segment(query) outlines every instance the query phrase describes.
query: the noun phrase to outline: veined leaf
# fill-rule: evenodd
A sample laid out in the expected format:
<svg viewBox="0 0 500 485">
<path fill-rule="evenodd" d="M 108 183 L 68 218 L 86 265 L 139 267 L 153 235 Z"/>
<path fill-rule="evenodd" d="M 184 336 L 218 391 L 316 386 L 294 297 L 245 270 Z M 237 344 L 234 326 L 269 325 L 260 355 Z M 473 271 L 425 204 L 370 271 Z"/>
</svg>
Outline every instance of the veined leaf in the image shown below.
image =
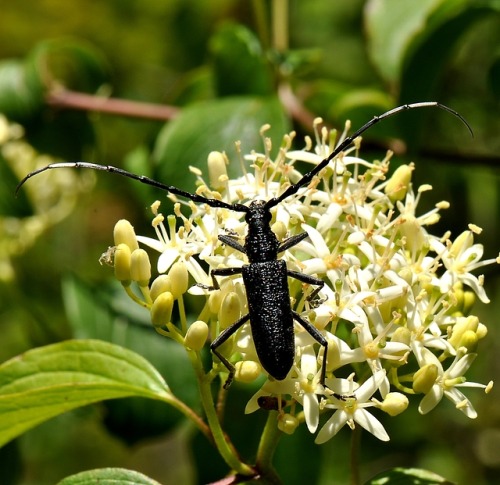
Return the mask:
<svg viewBox="0 0 500 485">
<path fill-rule="evenodd" d="M 105 485 L 160 485 L 158 482 L 142 474 L 135 471 L 119 468 L 106 468 L 82 472 L 65 478 L 56 485 L 90 485 L 94 484 Z"/>
<path fill-rule="evenodd" d="M 75 408 L 107 399 L 133 396 L 161 400 L 168 400 L 170 393 L 169 388 L 159 373 L 143 358 L 137 354 L 119 346 L 96 340 L 71 340 L 31 350 L 6 362 L 0 366 L 0 446 L 38 424 L 50 418 Z"/>
<path fill-rule="evenodd" d="M 438 475 L 427 470 L 414 468 L 406 468 L 398 467 L 381 473 L 366 483 L 365 485 L 453 485 L 453 483 Z"/>
</svg>

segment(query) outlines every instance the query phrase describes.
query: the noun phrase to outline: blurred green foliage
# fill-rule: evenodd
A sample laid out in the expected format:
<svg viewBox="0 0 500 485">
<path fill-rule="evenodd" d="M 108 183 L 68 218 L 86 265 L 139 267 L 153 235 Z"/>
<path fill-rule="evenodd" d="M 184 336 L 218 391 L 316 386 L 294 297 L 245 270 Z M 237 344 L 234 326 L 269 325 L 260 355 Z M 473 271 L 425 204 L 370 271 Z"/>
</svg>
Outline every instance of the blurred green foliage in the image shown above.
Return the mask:
<svg viewBox="0 0 500 485">
<path fill-rule="evenodd" d="M 226 150 L 235 160 L 234 142 L 241 139 L 243 152 L 262 149 L 259 128 L 269 122 L 275 151 L 284 133 L 294 128 L 300 136 L 311 133 L 311 120 L 316 116 L 341 129 L 348 118 L 356 128 L 376 114 L 402 103 L 435 99 L 458 110 L 474 128 L 474 139 L 469 139 L 463 126 L 445 113 L 421 111 L 382 123 L 366 134 L 361 157 L 380 157 L 389 146 L 399 152 L 394 163 L 416 162 L 415 182 L 434 185 L 432 204 L 444 199 L 452 205 L 435 231 L 450 229 L 457 235 L 472 221 L 485 229 L 480 241 L 490 257 L 498 253 L 500 114 L 500 1 L 474 0 L 315 0 L 289 2 L 289 21 L 271 10 L 281 2 L 224 0 L 125 0 L 89 1 L 19 0 L 2 5 L 0 20 L 0 111 L 24 127 L 27 140 L 39 151 L 53 157 L 78 158 L 124 166 L 176 186 L 191 188 L 194 179 L 188 166 L 204 169 L 209 150 Z M 1 281 L 0 357 L 2 361 L 28 349 L 74 336 L 107 340 L 133 349 L 151 361 L 190 405 L 196 406 L 196 390 L 182 385 L 190 378 L 168 372 L 182 367 L 173 348 L 144 323 L 148 315 L 139 313 L 107 279 L 111 273 L 96 262 L 111 241 L 113 223 L 122 216 L 132 221 L 140 234 L 150 231 L 147 207 L 158 195 L 146 188 L 102 174 L 95 189 L 81 197 L 71 216 L 46 232 L 33 246 L 11 255 L 16 278 Z M 195 435 L 175 413 L 145 401 L 122 400 L 79 410 L 47 422 L 0 450 L 1 484 L 50 485 L 71 473 L 101 466 L 128 466 L 165 483 L 204 483 L 221 478 L 227 471 L 203 436 Z M 459 483 L 497 484 L 500 462 L 487 450 L 498 449 L 500 422 L 499 392 L 494 390 L 487 398 L 479 394 L 472 397 L 481 417 L 471 423 L 444 404 L 423 419 L 414 408 L 394 424 L 385 423 L 392 440 L 388 445 L 363 436 L 362 475 L 366 479 L 392 466 L 416 466 L 431 469 Z M 286 483 L 347 483 L 349 431 L 319 448 L 305 432 L 282 438 L 275 462 Z M 166 122 L 64 108 L 48 104 L 47 95 L 60 86 L 68 90 L 180 107 L 178 116 Z M 234 385 L 226 414 L 228 429 L 245 458 L 251 459 L 264 414 L 243 415 L 244 405 L 254 388 Z M 495 357 L 500 351 L 500 331 L 495 327 L 500 291 L 497 271 L 488 270 L 487 279 L 491 306 L 477 310 L 491 331 L 480 354 L 478 370 L 469 379 L 486 382 L 500 373 Z M 13 203 L 14 171 L 0 160 L 1 223 L 36 212 L 25 197 Z"/>
</svg>

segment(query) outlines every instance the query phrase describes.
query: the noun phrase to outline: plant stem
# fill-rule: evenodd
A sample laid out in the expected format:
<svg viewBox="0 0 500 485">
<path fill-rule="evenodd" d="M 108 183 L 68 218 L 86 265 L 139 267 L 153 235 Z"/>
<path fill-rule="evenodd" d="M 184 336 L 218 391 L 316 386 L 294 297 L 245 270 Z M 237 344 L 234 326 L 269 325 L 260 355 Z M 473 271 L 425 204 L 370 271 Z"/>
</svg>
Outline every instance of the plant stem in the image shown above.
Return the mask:
<svg viewBox="0 0 500 485">
<path fill-rule="evenodd" d="M 273 38 L 273 48 L 282 53 L 288 49 L 289 39 L 288 25 L 289 19 L 288 0 L 272 0 L 272 22 L 273 26 L 272 30 Z"/>
<path fill-rule="evenodd" d="M 351 485 L 360 485 L 359 455 L 361 440 L 361 428 L 357 425 L 352 432 L 351 445 L 350 461 L 351 481 Z"/>
<path fill-rule="evenodd" d="M 252 0 L 253 8 L 257 33 L 263 47 L 268 49 L 270 45 L 269 26 L 269 21 L 264 0 Z"/>
<path fill-rule="evenodd" d="M 46 102 L 54 107 L 67 108 L 89 111 L 93 111 L 118 115 L 159 120 L 170 120 L 177 116 L 180 112 L 179 108 L 172 106 L 149 103 L 99 96 L 58 88 L 49 92 L 46 97 Z"/>
<path fill-rule="evenodd" d="M 268 418 L 262 434 L 257 453 L 256 465 L 259 472 L 264 483 L 275 484 L 280 484 L 281 481 L 272 464 L 274 453 L 282 433 L 277 426 L 278 411 L 272 411 L 268 413 Z"/>
<path fill-rule="evenodd" d="M 219 453 L 229 467 L 237 473 L 246 476 L 251 477 L 256 475 L 254 469 L 241 461 L 236 450 L 227 436 L 222 429 L 221 424 L 217 415 L 211 390 L 211 379 L 208 378 L 204 371 L 199 353 L 192 351 L 187 351 L 196 373 L 199 385 L 199 389 L 202 403 L 214 443 Z"/>
</svg>

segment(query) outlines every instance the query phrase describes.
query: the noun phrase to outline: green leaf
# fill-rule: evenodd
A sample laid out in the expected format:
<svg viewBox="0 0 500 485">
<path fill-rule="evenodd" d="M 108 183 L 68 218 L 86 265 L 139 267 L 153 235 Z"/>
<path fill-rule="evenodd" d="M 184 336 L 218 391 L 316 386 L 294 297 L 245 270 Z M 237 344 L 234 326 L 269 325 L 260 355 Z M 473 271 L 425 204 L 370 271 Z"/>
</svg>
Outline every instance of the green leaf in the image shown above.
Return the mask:
<svg viewBox="0 0 500 485">
<path fill-rule="evenodd" d="M 141 485 L 160 485 L 158 482 L 138 472 L 120 468 L 106 468 L 82 472 L 65 478 L 56 485 Z"/>
<path fill-rule="evenodd" d="M 222 96 L 247 95 L 270 95 L 273 91 L 273 86 L 270 68 L 257 37 L 247 27 L 237 24 L 229 23 L 221 27 L 211 40 L 210 47 L 214 69 L 216 92 Z"/>
<path fill-rule="evenodd" d="M 76 40 L 69 38 L 60 38 L 45 41 L 38 43 L 26 59 L 26 70 L 28 83 L 37 85 L 43 83 L 46 88 L 52 88 L 54 83 L 62 85 L 66 88 L 81 91 L 94 92 L 109 79 L 109 66 L 104 56 L 90 44 L 81 39 Z"/>
<path fill-rule="evenodd" d="M 121 345 L 144 357 L 164 376 L 168 379 L 169 387 L 175 395 L 192 409 L 201 409 L 200 398 L 195 375 L 184 347 L 178 343 L 159 335 L 152 326 L 149 312 L 132 301 L 126 294 L 121 285 L 106 286 L 102 284 L 97 288 L 92 285 L 88 285 L 74 277 L 67 277 L 63 282 L 63 297 L 67 315 L 75 337 L 83 339 L 97 339 Z M 183 422 L 185 417 L 171 406 L 166 407 L 163 402 L 153 402 L 138 398 L 129 398 L 105 402 L 107 411 L 104 422 L 113 434 L 130 443 L 164 433 Z"/>
<path fill-rule="evenodd" d="M 195 176 L 189 173 L 189 166 L 199 167 L 205 174 L 208 154 L 214 150 L 225 151 L 232 162 L 228 168 L 229 176 L 241 176 L 240 164 L 236 162 L 240 159 L 235 148 L 235 142 L 240 140 L 243 153 L 249 153 L 252 149 L 261 152 L 265 149 L 259 132 L 262 126 L 268 122 L 272 128 L 266 132 L 266 136 L 271 138 L 275 154 L 284 134 L 289 132 L 290 126 L 279 100 L 275 97 L 246 96 L 213 100 L 184 108 L 179 116 L 167 125 L 159 134 L 153 155 L 158 166 L 155 178 L 169 185 L 175 185 L 190 191 L 194 189 Z"/>
<path fill-rule="evenodd" d="M 442 4 L 432 15 L 429 19 L 429 26 L 426 35 L 416 41 L 409 56 L 406 60 L 401 75 L 401 85 L 398 103 L 402 104 L 416 100 L 429 100 L 438 99 L 443 102 L 447 102 L 446 96 L 450 93 L 446 86 L 442 87 L 445 70 L 461 41 L 470 30 L 473 25 L 492 13 L 492 9 L 485 6 L 471 4 L 463 5 L 463 0 L 451 0 Z M 415 139 L 417 144 L 425 139 L 427 150 L 434 144 L 428 140 L 437 132 L 440 132 L 438 146 L 442 143 L 441 140 L 446 136 L 452 146 L 461 146 L 465 131 L 464 127 L 446 113 L 438 113 L 432 120 L 432 128 L 424 133 L 423 121 L 427 118 L 418 116 L 413 111 L 400 126 L 400 132 L 403 139 Z M 436 130 L 436 126 L 440 126 L 442 130 Z M 458 108 L 454 102 L 453 106 Z M 410 145 L 410 149 L 415 148 Z"/>
<path fill-rule="evenodd" d="M 0 63 L 0 112 L 12 121 L 24 121 L 40 111 L 43 105 L 43 85 L 34 83 L 28 80 L 25 63 L 19 60 L 13 59 L 5 60 Z"/>
<path fill-rule="evenodd" d="M 453 483 L 438 475 L 427 470 L 412 468 L 402 468 L 398 467 L 381 473 L 364 484 L 367 485 L 447 485 L 453 485 Z"/>
<path fill-rule="evenodd" d="M 399 78 L 408 49 L 412 42 L 425 31 L 428 18 L 433 11 L 442 3 L 449 0 L 421 0 L 417 2 L 413 0 L 372 0 L 367 3 L 365 21 L 369 42 L 369 53 L 372 60 L 377 67 L 381 75 L 388 81 L 395 83 Z"/>
<path fill-rule="evenodd" d="M 143 358 L 135 353 L 116 345 L 94 340 L 71 340 L 31 350 L 6 362 L 0 366 L 0 446 L 45 420 L 72 409 L 107 399 L 132 396 L 161 400 L 169 398 L 169 388 L 159 373 Z"/>
</svg>

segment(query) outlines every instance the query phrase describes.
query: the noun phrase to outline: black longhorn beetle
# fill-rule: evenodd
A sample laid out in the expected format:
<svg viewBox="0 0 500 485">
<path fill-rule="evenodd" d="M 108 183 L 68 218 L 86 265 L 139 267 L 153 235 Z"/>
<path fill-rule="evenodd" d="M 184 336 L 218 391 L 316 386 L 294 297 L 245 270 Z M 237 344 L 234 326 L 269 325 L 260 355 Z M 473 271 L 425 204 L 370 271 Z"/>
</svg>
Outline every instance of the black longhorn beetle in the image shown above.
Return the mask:
<svg viewBox="0 0 500 485">
<path fill-rule="evenodd" d="M 301 324 L 306 331 L 324 348 L 320 382 L 325 387 L 328 342 L 315 327 L 291 308 L 287 277 L 292 277 L 304 283 L 317 286 L 308 299 L 314 298 L 325 284 L 321 279 L 287 269 L 285 261 L 277 258 L 279 254 L 294 246 L 307 237 L 307 232 L 292 236 L 280 242 L 271 229 L 271 209 L 287 198 L 297 193 L 301 187 L 305 186 L 338 155 L 350 145 L 355 139 L 372 126 L 384 119 L 406 110 L 427 107 L 436 107 L 444 110 L 459 118 L 467 127 L 472 136 L 472 130 L 467 122 L 457 111 L 437 102 L 420 102 L 400 106 L 374 117 L 350 136 L 344 139 L 329 156 L 308 172 L 296 183 L 290 186 L 281 194 L 266 201 L 258 200 L 245 205 L 238 203 L 231 204 L 218 200 L 187 192 L 178 188 L 161 183 L 145 176 L 137 175 L 116 167 L 84 162 L 65 162 L 51 164 L 30 173 L 21 180 L 16 189 L 16 194 L 24 183 L 33 176 L 50 169 L 63 168 L 85 168 L 104 171 L 121 175 L 185 198 L 197 203 L 203 203 L 214 208 L 222 208 L 245 213 L 245 221 L 249 225 L 243 246 L 231 235 L 219 235 L 218 240 L 247 256 L 248 263 L 240 267 L 217 269 L 211 271 L 213 286 L 202 286 L 211 290 L 220 288 L 215 276 L 242 275 L 246 291 L 248 304 L 248 313 L 222 332 L 210 345 L 211 349 L 230 372 L 224 387 L 228 387 L 234 376 L 235 368 L 217 349 L 225 342 L 244 324 L 249 321 L 258 357 L 264 369 L 275 379 L 282 380 L 286 377 L 292 367 L 295 355 L 294 332 L 294 320 Z M 341 399 L 346 397 L 334 394 Z"/>
</svg>

